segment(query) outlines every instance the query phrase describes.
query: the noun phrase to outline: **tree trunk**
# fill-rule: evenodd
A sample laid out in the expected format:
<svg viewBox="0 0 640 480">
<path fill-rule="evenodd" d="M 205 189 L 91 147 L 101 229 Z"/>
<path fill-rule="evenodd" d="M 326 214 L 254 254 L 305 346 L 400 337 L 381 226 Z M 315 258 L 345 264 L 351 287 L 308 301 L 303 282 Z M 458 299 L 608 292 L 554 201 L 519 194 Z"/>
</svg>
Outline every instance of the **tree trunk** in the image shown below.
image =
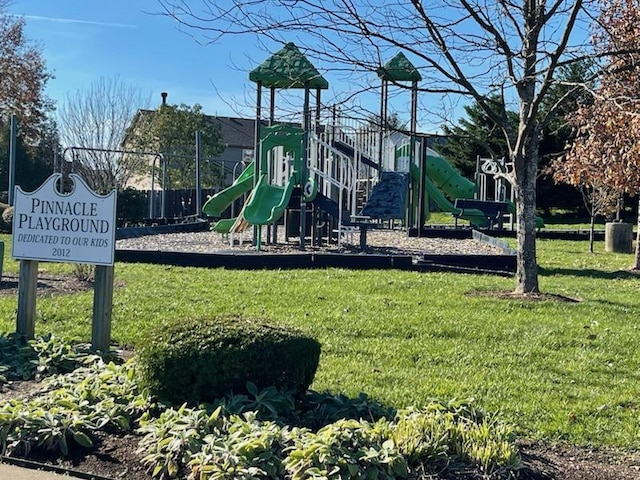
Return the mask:
<svg viewBox="0 0 640 480">
<path fill-rule="evenodd" d="M 640 269 L 640 193 L 638 196 L 638 207 L 637 224 L 636 228 L 637 228 L 636 238 L 635 255 L 633 269 L 637 270 Z"/>
<path fill-rule="evenodd" d="M 590 219 L 590 224 L 589 247 L 590 253 L 594 254 L 594 241 L 595 219 L 595 213 L 591 212 Z"/>
<path fill-rule="evenodd" d="M 535 293 L 539 291 L 536 246 L 536 233 L 535 229 L 536 209 L 536 184 L 538 169 L 538 136 L 535 132 L 526 143 L 523 154 L 523 158 L 517 158 L 514 164 L 516 168 L 516 207 L 517 229 L 517 256 L 516 285 L 515 294 Z"/>
</svg>

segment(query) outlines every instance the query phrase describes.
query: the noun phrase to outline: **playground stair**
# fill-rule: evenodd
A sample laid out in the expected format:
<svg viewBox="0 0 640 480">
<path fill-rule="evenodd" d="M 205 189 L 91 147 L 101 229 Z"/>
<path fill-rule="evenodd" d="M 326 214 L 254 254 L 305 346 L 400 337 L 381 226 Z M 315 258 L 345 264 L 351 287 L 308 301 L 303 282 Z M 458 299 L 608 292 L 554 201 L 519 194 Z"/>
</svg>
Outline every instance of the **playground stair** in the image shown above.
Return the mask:
<svg viewBox="0 0 640 480">
<path fill-rule="evenodd" d="M 368 199 L 361 212 L 361 215 L 374 219 L 384 220 L 401 219 L 405 218 L 406 194 L 408 186 L 409 176 L 407 173 L 394 172 L 381 172 L 380 177 L 380 182 L 374 186 Z"/>
<path fill-rule="evenodd" d="M 356 191 L 356 202 L 355 200 L 356 211 L 361 211 L 366 203 L 368 195 L 368 192 L 364 190 L 360 189 Z"/>
</svg>

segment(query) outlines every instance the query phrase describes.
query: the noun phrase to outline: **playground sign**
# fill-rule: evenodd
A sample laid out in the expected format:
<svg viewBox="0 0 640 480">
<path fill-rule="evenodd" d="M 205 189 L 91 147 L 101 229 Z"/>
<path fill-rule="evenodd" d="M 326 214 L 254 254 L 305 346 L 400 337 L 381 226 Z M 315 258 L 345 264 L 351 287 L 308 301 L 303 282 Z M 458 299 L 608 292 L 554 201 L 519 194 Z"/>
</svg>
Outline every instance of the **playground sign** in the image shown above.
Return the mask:
<svg viewBox="0 0 640 480">
<path fill-rule="evenodd" d="M 104 196 L 94 193 L 79 175 L 73 174 L 69 175 L 74 185 L 71 194 L 61 194 L 55 186 L 62 176 L 60 173 L 51 175 L 35 192 L 25 193 L 19 186 L 15 187 L 12 243 L 12 255 L 14 259 L 78 263 L 108 266 L 114 265 L 115 238 L 116 190 Z"/>
</svg>

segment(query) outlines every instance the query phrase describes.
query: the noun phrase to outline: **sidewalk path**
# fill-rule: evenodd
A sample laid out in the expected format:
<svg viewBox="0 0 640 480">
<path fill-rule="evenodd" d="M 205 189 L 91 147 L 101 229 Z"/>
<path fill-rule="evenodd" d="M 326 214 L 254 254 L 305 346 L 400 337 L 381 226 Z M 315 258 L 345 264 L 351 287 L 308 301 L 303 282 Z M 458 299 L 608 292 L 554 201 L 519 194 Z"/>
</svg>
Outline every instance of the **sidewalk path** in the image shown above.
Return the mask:
<svg viewBox="0 0 640 480">
<path fill-rule="evenodd" d="M 4 463 L 0 463 L 0 479 L 5 480 L 62 480 L 72 478 L 65 475 L 60 475 L 50 472 L 15 466 Z"/>
</svg>

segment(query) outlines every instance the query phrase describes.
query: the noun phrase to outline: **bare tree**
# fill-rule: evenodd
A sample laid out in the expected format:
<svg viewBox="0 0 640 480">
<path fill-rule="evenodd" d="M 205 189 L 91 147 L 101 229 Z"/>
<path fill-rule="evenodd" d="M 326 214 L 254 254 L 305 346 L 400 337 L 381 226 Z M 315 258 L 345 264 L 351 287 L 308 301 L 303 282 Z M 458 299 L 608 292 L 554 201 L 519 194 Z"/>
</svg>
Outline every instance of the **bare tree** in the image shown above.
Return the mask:
<svg viewBox="0 0 640 480">
<path fill-rule="evenodd" d="M 433 0 L 426 2 L 411 0 L 374 1 L 370 0 L 234 0 L 225 3 L 212 0 L 158 0 L 166 13 L 213 43 L 223 35 L 258 34 L 280 42 L 294 40 L 303 47 L 308 55 L 324 62 L 328 70 L 376 72 L 397 50 L 403 51 L 419 69 L 423 79 L 421 90 L 452 102 L 456 96 L 478 104 L 503 132 L 514 169 L 510 177 L 516 193 L 518 254 L 515 293 L 525 294 L 539 290 L 535 239 L 536 193 L 539 159 L 539 139 L 541 130 L 562 100 L 548 108 L 541 108 L 559 67 L 585 58 L 590 48 L 587 29 L 591 21 L 590 12 L 599 10 L 598 0 Z M 496 110 L 495 103 L 487 99 L 501 97 L 504 108 Z M 518 118 L 514 124 L 506 108 L 518 111 Z M 570 96 L 579 85 L 567 91 Z"/>
<path fill-rule="evenodd" d="M 145 96 L 139 88 L 127 86 L 117 76 L 109 79 L 101 78 L 93 83 L 86 89 L 81 89 L 72 94 L 67 95 L 59 110 L 61 140 L 65 148 L 78 147 L 69 151 L 70 158 L 74 163 L 74 169 L 81 174 L 91 187 L 98 192 L 106 192 L 114 188 L 122 189 L 133 175 L 142 171 L 146 165 L 145 157 L 138 155 L 127 155 L 116 152 L 123 149 L 122 143 L 133 118 L 139 109 L 148 107 L 150 103 L 150 95 Z"/>
</svg>

